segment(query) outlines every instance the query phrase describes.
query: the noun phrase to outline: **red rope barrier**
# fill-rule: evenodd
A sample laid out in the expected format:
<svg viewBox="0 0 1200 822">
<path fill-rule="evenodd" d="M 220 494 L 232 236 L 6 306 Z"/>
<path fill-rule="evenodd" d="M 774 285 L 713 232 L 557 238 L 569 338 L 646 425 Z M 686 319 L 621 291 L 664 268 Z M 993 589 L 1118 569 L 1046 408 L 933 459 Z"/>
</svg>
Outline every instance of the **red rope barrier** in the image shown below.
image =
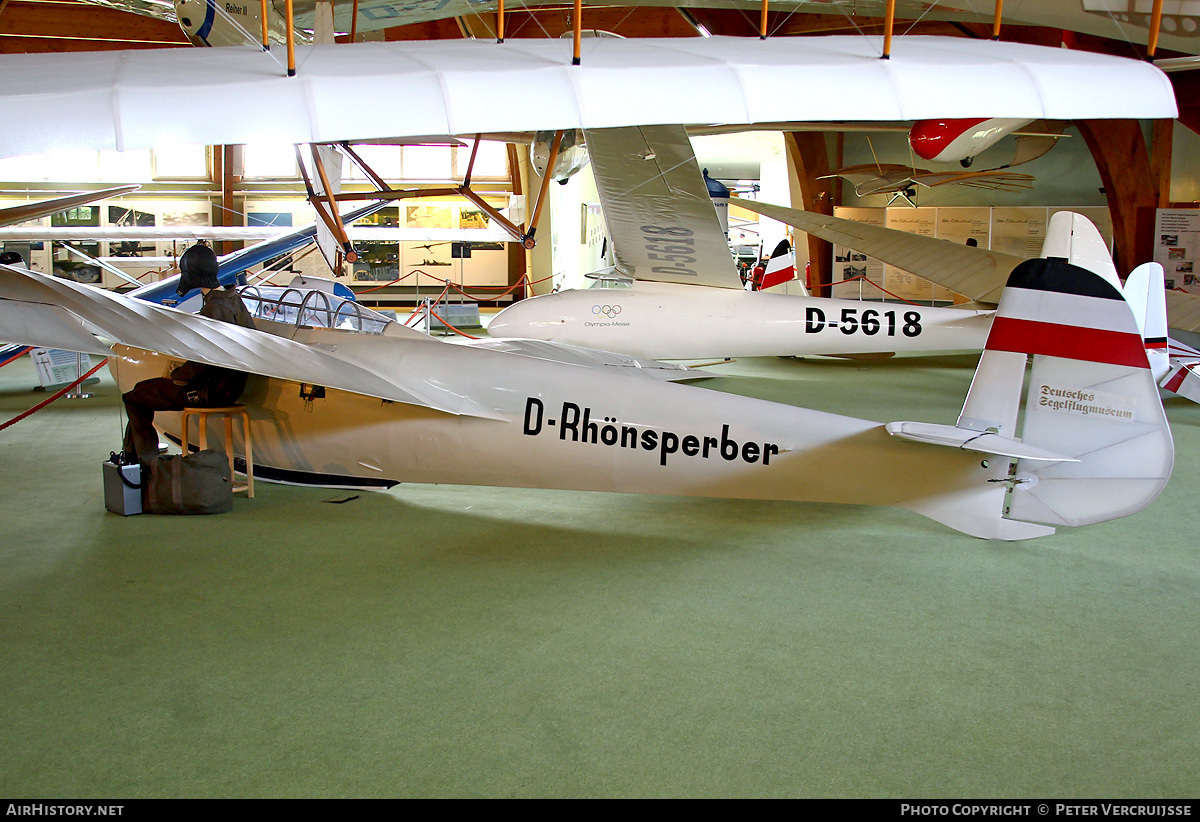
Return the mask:
<svg viewBox="0 0 1200 822">
<path fill-rule="evenodd" d="M 97 371 L 107 362 L 108 358 L 106 357 L 84 374 L 52 396 L 6 422 L 0 425 L 0 432 L 27 417 L 61 397 L 80 384 Z"/>
<path fill-rule="evenodd" d="M 865 282 L 897 300 L 913 306 L 922 307 L 920 304 L 912 302 L 902 297 L 887 290 L 881 286 L 871 281 L 865 276 L 861 275 L 830 283 L 826 285 L 818 284 L 812 288 L 835 287 L 833 286 L 860 281 Z"/>
<path fill-rule="evenodd" d="M 415 317 L 419 316 L 419 313 L 424 310 L 424 304 L 419 304 L 414 309 L 409 318 L 405 320 L 404 325 L 411 327 L 410 324 Z M 439 304 L 446 295 L 449 289 L 448 285 L 443 288 L 441 293 L 430 304 L 430 309 Z"/>
<path fill-rule="evenodd" d="M 431 310 L 430 312 L 432 316 L 441 322 L 444 326 L 458 334 L 469 339 L 480 339 L 479 337 L 473 336 L 459 330 L 453 326 L 436 313 Z"/>
<path fill-rule="evenodd" d="M 407 274 L 392 281 L 384 284 L 355 292 L 358 294 L 365 294 L 395 285 L 412 276 L 415 274 L 423 274 L 426 276 L 431 276 L 418 269 L 414 269 Z"/>
<path fill-rule="evenodd" d="M 552 280 L 554 275 L 550 275 L 535 281 L 528 280 L 528 274 L 522 274 L 516 283 L 508 286 L 489 286 L 479 285 L 470 287 L 476 290 L 501 290 L 501 293 L 491 296 L 476 297 L 454 283 L 449 283 L 447 287 L 452 287 L 467 297 L 477 300 L 493 300 L 501 298 L 523 286 L 531 287 L 536 284 Z M 433 276 L 419 269 L 415 269 L 405 276 L 384 284 L 367 289 L 358 290 L 356 294 L 361 295 L 396 285 L 414 274 L 422 274 L 428 277 Z"/>
<path fill-rule="evenodd" d="M 524 274 L 518 281 L 518 282 L 506 287 L 496 286 L 471 286 L 476 289 L 503 288 L 505 289 L 498 294 L 490 296 L 479 297 L 470 294 L 462 288 L 455 284 L 451 283 L 452 287 L 467 298 L 478 301 L 482 299 L 495 300 L 503 297 L 521 287 L 526 286 L 526 279 Z M 548 277 L 536 282 L 541 282 L 552 277 Z M 532 282 L 527 284 L 532 286 Z"/>
</svg>

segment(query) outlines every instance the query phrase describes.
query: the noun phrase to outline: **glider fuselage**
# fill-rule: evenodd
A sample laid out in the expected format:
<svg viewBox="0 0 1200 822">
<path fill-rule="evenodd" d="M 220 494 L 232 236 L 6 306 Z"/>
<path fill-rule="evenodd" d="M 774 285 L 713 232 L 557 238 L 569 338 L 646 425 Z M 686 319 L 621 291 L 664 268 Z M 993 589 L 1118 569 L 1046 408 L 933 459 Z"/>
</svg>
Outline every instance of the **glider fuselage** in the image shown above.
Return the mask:
<svg viewBox="0 0 1200 822">
<path fill-rule="evenodd" d="M 990 468 L 971 452 L 905 443 L 887 435 L 883 424 L 694 387 L 632 377 L 625 373 L 535 360 L 438 342 L 377 337 L 378 353 L 406 372 L 429 374 L 430 388 L 474 397 L 489 416 L 457 415 L 332 389 L 316 392 L 300 383 L 251 375 L 242 400 L 251 415 L 256 476 L 308 485 L 381 486 L 410 482 L 590 490 L 671 495 L 875 504 L 921 510 L 929 500 L 969 492 L 997 497 L 989 508 L 998 509 L 1008 462 L 993 459 Z M 119 347 L 116 376 L 123 392 L 142 379 L 166 374 L 172 358 Z M 993 537 L 996 528 L 1019 530 L 1027 524 L 996 520 L 993 514 L 975 526 L 955 521 L 954 528 Z M 158 412 L 155 423 L 172 439 L 180 440 L 179 413 Z M 319 331 L 311 338 L 321 346 L 332 345 L 343 332 Z M 213 421 L 209 442 L 220 442 L 219 421 Z M 244 453 L 238 436 L 234 452 Z"/>
<path fill-rule="evenodd" d="M 639 281 L 628 289 L 594 289 L 565 291 L 524 300 L 502 310 L 488 326 L 490 336 L 542 339 L 585 346 L 656 359 L 702 359 L 749 356 L 847 355 L 882 353 L 981 350 L 990 326 L 992 312 L 894 303 L 806 297 L 776 293 Z"/>
</svg>

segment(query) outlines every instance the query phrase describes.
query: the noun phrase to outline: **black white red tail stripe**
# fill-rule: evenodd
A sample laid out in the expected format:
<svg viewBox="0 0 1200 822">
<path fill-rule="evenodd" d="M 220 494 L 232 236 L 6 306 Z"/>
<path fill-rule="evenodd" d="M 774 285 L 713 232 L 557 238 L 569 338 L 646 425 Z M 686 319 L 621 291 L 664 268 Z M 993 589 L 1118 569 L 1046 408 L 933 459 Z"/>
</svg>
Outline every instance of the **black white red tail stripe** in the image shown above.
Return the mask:
<svg viewBox="0 0 1200 822">
<path fill-rule="evenodd" d="M 786 240 L 782 240 L 776 247 L 766 266 L 761 282 L 758 287 L 760 291 L 789 281 L 795 278 L 795 269 L 792 260 L 790 243 Z"/>
<path fill-rule="evenodd" d="M 1011 274 L 985 346 L 988 350 L 1047 355 L 1069 359 L 1143 368 L 1149 368 L 1144 342 L 1122 294 L 1104 279 L 1058 258 L 1029 260 L 1018 266 Z"/>
</svg>

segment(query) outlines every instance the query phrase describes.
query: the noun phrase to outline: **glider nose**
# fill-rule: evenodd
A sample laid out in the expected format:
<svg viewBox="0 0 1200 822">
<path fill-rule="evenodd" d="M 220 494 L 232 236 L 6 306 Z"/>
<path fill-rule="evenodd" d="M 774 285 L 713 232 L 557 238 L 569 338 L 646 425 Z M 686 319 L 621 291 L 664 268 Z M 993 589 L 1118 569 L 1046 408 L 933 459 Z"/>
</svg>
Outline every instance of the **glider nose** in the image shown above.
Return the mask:
<svg viewBox="0 0 1200 822">
<path fill-rule="evenodd" d="M 561 330 L 563 321 L 558 312 L 548 313 L 549 306 L 540 297 L 523 300 L 501 310 L 490 322 L 487 329 L 489 336 L 496 338 L 515 338 L 554 341 Z"/>
<path fill-rule="evenodd" d="M 504 338 L 522 337 L 526 336 L 520 329 L 529 325 L 518 317 L 519 302 L 503 309 L 492 318 L 487 327 L 489 337 Z"/>
</svg>

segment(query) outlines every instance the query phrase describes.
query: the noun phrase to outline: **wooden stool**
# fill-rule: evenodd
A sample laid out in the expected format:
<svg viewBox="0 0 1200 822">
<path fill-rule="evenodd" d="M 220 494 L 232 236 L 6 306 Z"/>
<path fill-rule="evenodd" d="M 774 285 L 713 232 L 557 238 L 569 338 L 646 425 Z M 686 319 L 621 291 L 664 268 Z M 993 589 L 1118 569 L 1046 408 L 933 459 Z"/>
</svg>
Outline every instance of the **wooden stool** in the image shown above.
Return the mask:
<svg viewBox="0 0 1200 822">
<path fill-rule="evenodd" d="M 233 485 L 233 491 L 246 491 L 248 498 L 254 498 L 253 483 L 253 467 L 252 446 L 249 416 L 243 404 L 223 407 L 188 407 L 183 409 L 181 420 L 181 444 L 184 455 L 189 453 L 189 419 L 193 416 L 197 417 L 199 450 L 207 449 L 207 420 L 210 415 L 219 415 L 224 417 L 225 427 L 225 449 L 229 459 L 229 465 L 232 479 L 234 473 L 233 434 L 233 421 L 235 417 L 240 418 L 242 426 L 245 445 L 245 485 Z"/>
</svg>

